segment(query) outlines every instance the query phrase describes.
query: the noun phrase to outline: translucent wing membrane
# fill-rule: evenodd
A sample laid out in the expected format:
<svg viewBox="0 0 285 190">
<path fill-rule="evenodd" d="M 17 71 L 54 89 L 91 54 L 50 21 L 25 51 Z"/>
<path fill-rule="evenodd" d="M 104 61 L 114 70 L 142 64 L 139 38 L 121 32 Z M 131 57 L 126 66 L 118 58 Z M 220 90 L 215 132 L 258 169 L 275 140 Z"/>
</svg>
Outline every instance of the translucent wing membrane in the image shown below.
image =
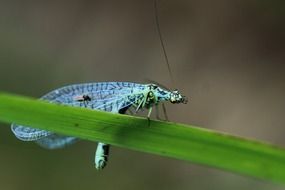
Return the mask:
<svg viewBox="0 0 285 190">
<path fill-rule="evenodd" d="M 42 138 L 36 141 L 38 145 L 39 145 L 44 148 L 51 149 L 63 148 L 64 147 L 67 145 L 69 145 L 75 143 L 77 140 L 78 139 L 74 137 L 70 137 L 54 134 L 52 134 L 44 138 Z"/>
<path fill-rule="evenodd" d="M 144 90 L 145 86 L 140 84 L 124 82 L 108 82 L 104 83 L 93 83 L 77 84 L 64 87 L 53 91 L 45 95 L 40 99 L 45 100 L 54 103 L 63 104 L 78 107 L 84 107 L 92 109 L 96 109 L 111 112 L 119 112 L 119 110 L 128 107 L 132 105 L 139 99 L 143 97 L 143 95 L 137 92 Z M 48 131 L 28 127 L 15 124 L 12 124 L 11 128 L 16 137 L 21 140 L 26 141 L 36 141 L 40 146 L 51 149 L 60 148 L 73 143 L 76 141 L 76 137 L 69 137 L 58 135 Z M 86 95 L 91 99 L 87 101 L 79 101 L 75 98 L 83 95 Z M 135 90 L 136 94 L 133 94 Z"/>
<path fill-rule="evenodd" d="M 51 132 L 43 130 L 27 127 L 19 125 L 13 124 L 11 126 L 12 133 L 13 132 L 18 139 L 25 141 L 34 141 L 41 138 L 45 137 L 51 134 Z"/>
<path fill-rule="evenodd" d="M 94 108 L 95 109 L 111 112 L 115 112 L 115 113 L 119 111 L 120 110 L 135 104 L 138 101 L 142 98 L 143 98 L 143 94 L 137 94 L 133 95 L 119 96 L 113 99 L 106 101 L 102 102 L 97 102 L 95 103 L 96 106 L 93 105 L 95 104 L 92 104 L 90 106 Z M 89 107 L 89 105 L 88 104 L 87 107 Z"/>
</svg>

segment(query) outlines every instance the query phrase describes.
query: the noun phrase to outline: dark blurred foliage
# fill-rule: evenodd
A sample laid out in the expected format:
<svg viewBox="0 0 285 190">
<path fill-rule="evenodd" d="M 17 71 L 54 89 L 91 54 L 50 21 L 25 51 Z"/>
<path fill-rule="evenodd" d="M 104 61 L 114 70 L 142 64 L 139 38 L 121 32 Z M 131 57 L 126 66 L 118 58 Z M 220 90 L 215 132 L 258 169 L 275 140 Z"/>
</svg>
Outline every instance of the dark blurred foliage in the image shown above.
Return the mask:
<svg viewBox="0 0 285 190">
<path fill-rule="evenodd" d="M 158 9 L 161 29 L 173 74 L 175 84 L 172 84 L 163 56 L 155 23 L 152 0 L 120 1 L 111 0 L 103 1 L 38 1 L 0 0 L 0 90 L 29 96 L 38 97 L 55 88 L 73 83 L 107 81 L 130 81 L 143 83 L 148 79 L 154 80 L 171 88 L 177 88 L 192 100 L 186 105 L 167 105 L 170 120 L 183 123 L 192 124 L 233 134 L 266 141 L 285 146 L 285 83 L 285 36 L 285 2 L 280 0 L 270 1 L 225 1 L 198 0 L 194 1 L 179 0 L 179 1 L 158 0 Z M 184 162 L 113 147 L 108 167 L 103 171 L 97 172 L 93 165 L 93 155 L 96 147 L 95 143 L 83 141 L 65 149 L 53 151 L 45 150 L 32 143 L 24 143 L 15 138 L 6 124 L 0 124 L 0 189 L 6 190 L 17 189 L 128 189 L 239 189 L 248 190 L 252 189 L 271 190 L 283 189 L 283 186 Z"/>
</svg>

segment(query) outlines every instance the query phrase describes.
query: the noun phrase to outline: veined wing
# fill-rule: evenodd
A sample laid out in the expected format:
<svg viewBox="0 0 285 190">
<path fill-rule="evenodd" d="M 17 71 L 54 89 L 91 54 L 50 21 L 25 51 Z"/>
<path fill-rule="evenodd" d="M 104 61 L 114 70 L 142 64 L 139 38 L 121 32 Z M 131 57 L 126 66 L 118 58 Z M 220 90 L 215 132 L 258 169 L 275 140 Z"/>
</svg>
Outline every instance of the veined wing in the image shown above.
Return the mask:
<svg viewBox="0 0 285 190">
<path fill-rule="evenodd" d="M 49 93 L 43 96 L 41 99 L 46 100 L 50 102 L 67 105 L 79 107 L 84 107 L 92 109 L 98 109 L 111 112 L 117 112 L 121 109 L 131 105 L 139 98 L 139 95 L 133 95 L 133 91 L 143 90 L 145 86 L 141 84 L 132 83 L 124 82 L 108 82 L 104 83 L 90 83 L 70 85 L 65 87 L 60 88 Z M 24 141 L 33 141 L 37 140 L 40 145 L 49 148 L 58 148 L 74 142 L 76 140 L 69 137 L 61 136 L 45 130 L 37 129 L 32 128 L 15 124 L 12 124 L 11 128 L 16 137 Z M 87 95 L 91 98 L 90 102 L 83 102 L 75 100 L 75 96 L 80 96 L 82 95 Z"/>
<path fill-rule="evenodd" d="M 15 136 L 19 139 L 23 141 L 33 141 L 47 136 L 53 133 L 50 132 L 45 130 L 43 130 L 37 129 L 24 126 L 15 124 L 14 123 L 11 125 L 11 129 Z"/>
<path fill-rule="evenodd" d="M 127 95 L 132 94 L 135 89 L 139 89 L 143 90 L 145 87 L 145 85 L 133 83 L 121 82 L 108 82 L 104 83 L 93 83 L 79 84 L 71 85 L 52 91 L 41 98 L 51 102 L 79 107 L 86 107 L 86 102 L 79 101 L 75 101 L 75 97 L 83 95 L 88 95 L 91 99 L 86 108 L 95 109 L 100 105 L 118 98 L 119 96 L 123 96 Z"/>
<path fill-rule="evenodd" d="M 136 102 L 137 98 L 139 100 L 144 97 L 141 93 L 140 95 L 134 95 L 130 97 L 126 96 L 121 96 L 113 99 L 100 105 L 98 103 L 96 109 L 117 113 L 121 110 L 125 110 L 123 112 Z M 69 137 L 56 134 L 53 133 L 43 138 L 38 139 L 36 142 L 41 146 L 45 148 L 51 149 L 62 148 L 68 145 L 75 143 L 78 139 L 74 137 Z"/>
<path fill-rule="evenodd" d="M 113 112 L 115 113 L 122 109 L 125 109 L 133 105 L 135 105 L 143 101 L 144 97 L 143 93 L 137 93 L 135 94 L 129 94 L 118 96 L 115 98 L 109 100 L 97 103 L 99 102 L 94 103 L 96 104 L 95 109 L 100 110 L 111 112 Z M 95 105 L 91 105 L 92 108 Z"/>
<path fill-rule="evenodd" d="M 44 148 L 51 149 L 63 148 L 64 147 L 67 145 L 69 145 L 75 143 L 78 139 L 75 137 L 70 137 L 56 134 L 52 134 L 48 136 L 37 140 L 36 143 L 42 147 Z"/>
</svg>

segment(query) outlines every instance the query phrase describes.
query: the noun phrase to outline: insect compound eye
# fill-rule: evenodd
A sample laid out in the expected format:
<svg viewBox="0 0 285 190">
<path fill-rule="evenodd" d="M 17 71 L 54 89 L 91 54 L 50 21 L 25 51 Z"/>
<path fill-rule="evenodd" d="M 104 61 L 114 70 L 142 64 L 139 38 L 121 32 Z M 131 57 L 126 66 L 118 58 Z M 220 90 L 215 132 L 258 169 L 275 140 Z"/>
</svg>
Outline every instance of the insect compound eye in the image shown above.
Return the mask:
<svg viewBox="0 0 285 190">
<path fill-rule="evenodd" d="M 187 99 L 186 97 L 181 95 L 177 90 L 175 90 L 171 92 L 170 97 L 170 102 L 173 103 L 182 103 L 186 104 L 187 103 Z"/>
<path fill-rule="evenodd" d="M 170 102 L 173 103 L 177 103 L 177 94 L 174 90 L 172 93 L 171 91 L 170 98 Z"/>
</svg>

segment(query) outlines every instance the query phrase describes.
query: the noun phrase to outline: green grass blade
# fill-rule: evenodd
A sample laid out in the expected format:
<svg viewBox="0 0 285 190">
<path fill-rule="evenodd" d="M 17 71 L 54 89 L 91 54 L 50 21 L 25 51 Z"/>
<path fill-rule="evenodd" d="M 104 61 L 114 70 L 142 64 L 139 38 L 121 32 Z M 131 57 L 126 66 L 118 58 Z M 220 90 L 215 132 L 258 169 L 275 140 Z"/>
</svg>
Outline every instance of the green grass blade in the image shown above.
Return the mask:
<svg viewBox="0 0 285 190">
<path fill-rule="evenodd" d="M 242 138 L 196 127 L 189 125 L 157 121 L 151 121 L 148 128 L 148 121 L 144 118 L 134 117 L 85 109 L 52 104 L 45 102 L 15 95 L 0 93 L 0 121 L 7 123 L 15 122 L 16 123 L 33 127 L 52 131 L 63 134 L 93 141 L 99 141 L 122 147 L 188 161 L 222 169 L 259 178 L 278 182 L 285 183 L 285 150 L 276 146 L 265 143 Z"/>
</svg>

